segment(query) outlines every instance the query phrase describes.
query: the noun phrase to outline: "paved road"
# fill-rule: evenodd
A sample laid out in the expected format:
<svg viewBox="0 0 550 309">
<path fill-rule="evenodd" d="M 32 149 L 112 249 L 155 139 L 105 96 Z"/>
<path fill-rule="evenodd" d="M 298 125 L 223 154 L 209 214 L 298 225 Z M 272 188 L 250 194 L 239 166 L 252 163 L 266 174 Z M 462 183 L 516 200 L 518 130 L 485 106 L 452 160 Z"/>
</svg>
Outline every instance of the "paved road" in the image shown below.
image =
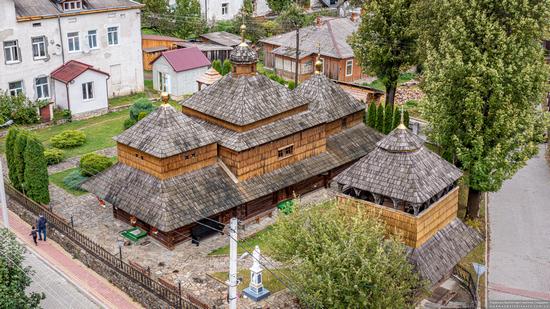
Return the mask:
<svg viewBox="0 0 550 309">
<path fill-rule="evenodd" d="M 489 252 L 489 300 L 518 300 L 531 299 L 550 300 L 550 169 L 544 157 L 544 152 L 546 145 L 540 147 L 538 156 L 528 161 L 527 166 L 522 169 L 511 179 L 505 182 L 501 190 L 490 195 L 489 204 L 490 247 Z"/>
<path fill-rule="evenodd" d="M 82 293 L 73 283 L 69 281 L 52 268 L 41 259 L 36 256 L 33 252 L 27 251 L 24 266 L 31 266 L 35 273 L 32 277 L 33 281 L 28 291 L 44 292 L 47 298 L 41 301 L 41 307 L 45 309 L 73 308 L 86 309 L 102 308 L 88 296 Z"/>
</svg>

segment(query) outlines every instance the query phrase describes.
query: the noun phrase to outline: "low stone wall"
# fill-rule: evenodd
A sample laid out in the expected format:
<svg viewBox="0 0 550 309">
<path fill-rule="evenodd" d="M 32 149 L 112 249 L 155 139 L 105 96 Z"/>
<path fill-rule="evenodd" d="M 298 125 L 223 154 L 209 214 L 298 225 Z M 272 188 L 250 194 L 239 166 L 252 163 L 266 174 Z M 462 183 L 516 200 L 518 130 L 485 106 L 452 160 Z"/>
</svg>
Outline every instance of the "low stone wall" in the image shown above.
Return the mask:
<svg viewBox="0 0 550 309">
<path fill-rule="evenodd" d="M 105 278 L 111 283 L 116 286 L 127 294 L 137 302 L 141 304 L 146 308 L 171 308 L 168 304 L 157 297 L 145 288 L 136 283 L 115 269 L 105 264 L 100 259 L 89 253 L 54 228 L 48 229 L 48 238 L 50 238 L 60 245 L 66 251 L 101 276 Z M 36 216 L 8 197 L 9 201 L 9 208 L 25 221 L 30 224 L 35 224 L 36 220 Z"/>
</svg>

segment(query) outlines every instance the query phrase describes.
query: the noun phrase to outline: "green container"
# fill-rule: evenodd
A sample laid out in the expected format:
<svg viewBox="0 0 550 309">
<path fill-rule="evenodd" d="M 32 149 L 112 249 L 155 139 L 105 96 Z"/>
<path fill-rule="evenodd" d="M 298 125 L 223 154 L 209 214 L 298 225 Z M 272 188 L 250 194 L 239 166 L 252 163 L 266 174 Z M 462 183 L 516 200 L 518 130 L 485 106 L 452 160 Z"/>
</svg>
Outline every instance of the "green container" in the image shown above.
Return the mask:
<svg viewBox="0 0 550 309">
<path fill-rule="evenodd" d="M 288 199 L 290 200 L 285 200 L 280 202 L 277 204 L 277 208 L 283 213 L 286 215 L 292 213 L 294 204 L 294 200 Z"/>
<path fill-rule="evenodd" d="M 122 232 L 121 233 L 122 236 L 130 240 L 135 242 L 144 237 L 147 236 L 147 233 L 139 228 L 138 227 L 134 227 L 134 228 L 129 229 Z"/>
</svg>

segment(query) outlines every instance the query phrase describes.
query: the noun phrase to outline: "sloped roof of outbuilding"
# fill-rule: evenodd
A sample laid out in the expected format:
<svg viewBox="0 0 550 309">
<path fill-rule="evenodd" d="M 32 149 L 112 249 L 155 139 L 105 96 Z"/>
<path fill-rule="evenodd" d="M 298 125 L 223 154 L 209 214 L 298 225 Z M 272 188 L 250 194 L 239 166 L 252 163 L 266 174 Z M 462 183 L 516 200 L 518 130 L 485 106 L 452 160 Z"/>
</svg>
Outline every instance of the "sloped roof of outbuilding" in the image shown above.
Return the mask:
<svg viewBox="0 0 550 309">
<path fill-rule="evenodd" d="M 459 169 L 423 146 L 422 140 L 402 125 L 401 125 L 376 144 L 377 148 L 337 176 L 335 182 L 355 188 L 414 203 L 424 203 L 460 178 L 462 173 Z"/>
<path fill-rule="evenodd" d="M 120 143 L 139 150 L 158 158 L 164 158 L 179 154 L 199 147 L 214 143 L 217 141 L 216 137 L 209 131 L 184 114 L 176 110 L 170 105 L 164 104 L 121 134 L 115 137 L 114 140 Z"/>
<path fill-rule="evenodd" d="M 206 88 L 196 93 L 186 100 L 180 102 L 181 105 L 199 112 L 236 125 L 242 126 L 256 122 L 293 109 L 308 104 L 310 101 L 298 95 L 284 86 L 276 82 L 261 74 L 257 74 L 253 76 L 239 77 L 234 77 L 230 73 L 217 82 Z"/>
<path fill-rule="evenodd" d="M 314 112 L 318 112 L 325 122 L 329 122 L 343 117 L 348 115 L 365 109 L 365 104 L 350 95 L 337 84 L 330 80 L 323 74 L 315 74 L 297 87 L 295 91 L 298 95 L 302 96 L 311 100 L 310 109 Z"/>
</svg>

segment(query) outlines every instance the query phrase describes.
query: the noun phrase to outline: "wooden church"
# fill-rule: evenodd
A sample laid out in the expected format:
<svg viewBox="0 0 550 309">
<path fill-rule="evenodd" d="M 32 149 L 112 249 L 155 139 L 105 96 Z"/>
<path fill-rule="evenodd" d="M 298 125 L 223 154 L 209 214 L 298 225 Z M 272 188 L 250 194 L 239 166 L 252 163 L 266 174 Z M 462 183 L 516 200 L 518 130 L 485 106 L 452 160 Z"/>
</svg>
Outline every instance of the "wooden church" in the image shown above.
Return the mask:
<svg viewBox="0 0 550 309">
<path fill-rule="evenodd" d="M 84 182 L 83 188 L 112 204 L 114 217 L 140 227 L 169 248 L 204 232 L 204 224 L 218 229 L 215 220 L 226 224 L 234 215 L 242 221 L 270 214 L 278 203 L 327 185 L 332 178 L 374 149 L 383 135 L 364 125 L 364 104 L 349 95 L 319 72 L 321 63 L 316 64 L 317 73 L 293 91 L 256 72 L 257 54 L 244 41 L 231 52 L 232 72 L 181 103 L 182 110 L 178 111 L 166 103 L 115 138 L 118 150 L 118 164 Z"/>
</svg>

